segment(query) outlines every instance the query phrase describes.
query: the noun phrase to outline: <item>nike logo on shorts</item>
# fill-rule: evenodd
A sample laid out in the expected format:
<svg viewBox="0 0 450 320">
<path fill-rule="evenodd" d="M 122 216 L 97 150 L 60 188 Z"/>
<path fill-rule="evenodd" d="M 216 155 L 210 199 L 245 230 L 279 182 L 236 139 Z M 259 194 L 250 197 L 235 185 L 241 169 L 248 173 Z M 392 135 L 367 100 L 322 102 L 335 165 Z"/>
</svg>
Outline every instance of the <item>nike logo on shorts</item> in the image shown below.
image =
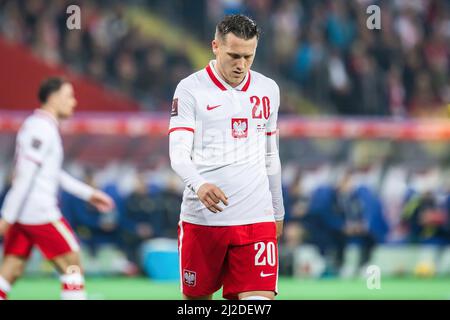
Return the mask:
<svg viewBox="0 0 450 320">
<path fill-rule="evenodd" d="M 216 108 L 221 106 L 222 105 L 217 105 L 213 106 L 207 105 L 207 110 L 212 110 Z"/>
<path fill-rule="evenodd" d="M 275 275 L 275 273 L 269 273 L 267 274 L 262 271 L 261 270 L 260 276 L 262 277 L 266 277 Z"/>
</svg>

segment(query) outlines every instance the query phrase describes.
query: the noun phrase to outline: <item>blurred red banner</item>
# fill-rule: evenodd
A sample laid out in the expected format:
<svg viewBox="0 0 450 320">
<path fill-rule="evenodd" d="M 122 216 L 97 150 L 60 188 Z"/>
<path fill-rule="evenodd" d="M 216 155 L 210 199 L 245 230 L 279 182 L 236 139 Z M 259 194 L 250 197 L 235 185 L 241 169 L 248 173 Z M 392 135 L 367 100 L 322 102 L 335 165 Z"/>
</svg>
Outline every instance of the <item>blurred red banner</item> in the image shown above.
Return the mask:
<svg viewBox="0 0 450 320">
<path fill-rule="evenodd" d="M 450 121 L 437 119 L 423 120 L 396 120 L 389 118 L 361 119 L 355 118 L 303 118 L 291 116 L 279 117 L 279 132 L 281 137 L 286 138 L 306 137 L 311 138 L 359 138 L 405 140 L 450 140 Z M 167 135 L 169 118 L 167 114 L 155 113 L 101 113 L 79 112 L 75 117 L 62 123 L 61 129 L 64 134 L 96 134 L 100 135 L 153 136 Z M 0 132 L 16 132 L 25 118 L 30 113 L 0 111 Z"/>
</svg>

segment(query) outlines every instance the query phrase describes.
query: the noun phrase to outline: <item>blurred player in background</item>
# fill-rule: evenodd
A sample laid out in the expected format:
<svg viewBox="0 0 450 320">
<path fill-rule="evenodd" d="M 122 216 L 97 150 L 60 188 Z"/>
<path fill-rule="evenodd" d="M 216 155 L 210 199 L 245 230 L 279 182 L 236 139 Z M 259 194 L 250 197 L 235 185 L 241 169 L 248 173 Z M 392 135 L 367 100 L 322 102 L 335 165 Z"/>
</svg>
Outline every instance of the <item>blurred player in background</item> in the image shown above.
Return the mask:
<svg viewBox="0 0 450 320">
<path fill-rule="evenodd" d="M 279 87 L 274 81 L 250 69 L 254 59 L 260 32 L 254 21 L 243 15 L 232 15 L 224 18 L 217 26 L 212 48 L 216 58 L 203 69 L 182 80 L 175 91 L 170 120 L 170 156 L 172 168 L 186 183 L 181 210 L 179 229 L 179 247 L 182 291 L 184 299 L 211 299 L 214 292 L 223 287 L 223 296 L 228 299 L 268 300 L 274 298 L 277 291 L 278 271 L 278 259 L 277 238 L 282 232 L 284 213 L 281 186 L 281 167 L 276 141 L 277 117 L 280 101 Z"/>
<path fill-rule="evenodd" d="M 62 290 L 61 299 L 85 299 L 84 280 L 80 263 L 79 244 L 70 226 L 62 216 L 58 207 L 57 195 L 59 186 L 80 198 L 86 200 L 103 212 L 109 212 L 114 206 L 113 200 L 107 195 L 77 180 L 61 170 L 63 159 L 63 150 L 59 128 L 60 121 L 71 116 L 76 105 L 73 86 L 62 78 L 49 78 L 41 84 L 38 95 L 42 106 L 25 120 L 18 133 L 16 143 L 15 166 L 12 186 L 6 197 L 1 211 L 0 228 L 0 236 L 4 234 L 4 258 L 0 268 L 0 299 L 6 299 L 12 285 L 23 273 L 25 265 L 34 245 L 38 247 L 44 256 L 52 262 L 61 275 Z"/>
</svg>

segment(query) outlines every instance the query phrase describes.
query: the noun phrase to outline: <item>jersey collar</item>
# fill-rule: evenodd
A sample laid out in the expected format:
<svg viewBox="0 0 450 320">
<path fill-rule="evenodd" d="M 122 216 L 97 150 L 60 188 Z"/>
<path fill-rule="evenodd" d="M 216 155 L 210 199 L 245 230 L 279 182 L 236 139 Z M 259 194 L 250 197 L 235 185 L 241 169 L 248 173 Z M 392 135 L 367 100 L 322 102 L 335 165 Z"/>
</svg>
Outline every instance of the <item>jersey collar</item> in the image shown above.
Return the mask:
<svg viewBox="0 0 450 320">
<path fill-rule="evenodd" d="M 46 119 L 53 124 L 58 127 L 59 125 L 59 123 L 57 119 L 54 115 L 47 111 L 42 109 L 36 109 L 35 112 L 35 114 L 41 117 Z"/>
<path fill-rule="evenodd" d="M 251 75 L 250 71 L 248 72 L 242 82 L 237 86 L 233 88 L 220 77 L 216 71 L 214 65 L 215 67 L 216 60 L 211 60 L 207 66 L 205 68 L 208 75 L 212 81 L 217 87 L 223 91 L 230 90 L 236 90 L 246 92 L 250 84 L 251 79 Z"/>
</svg>

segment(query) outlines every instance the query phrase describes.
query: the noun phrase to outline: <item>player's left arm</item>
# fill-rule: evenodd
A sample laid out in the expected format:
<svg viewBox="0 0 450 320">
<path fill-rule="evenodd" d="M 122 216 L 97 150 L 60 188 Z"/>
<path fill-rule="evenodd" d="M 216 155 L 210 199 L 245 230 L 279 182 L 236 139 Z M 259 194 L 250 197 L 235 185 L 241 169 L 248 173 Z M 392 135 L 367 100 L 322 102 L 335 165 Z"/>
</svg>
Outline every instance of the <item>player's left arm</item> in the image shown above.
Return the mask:
<svg viewBox="0 0 450 320">
<path fill-rule="evenodd" d="M 274 210 L 275 219 L 277 224 L 277 237 L 281 236 L 283 228 L 283 224 L 285 212 L 282 194 L 281 169 L 281 163 L 277 144 L 278 138 L 277 122 L 279 105 L 280 105 L 280 95 L 278 86 L 275 84 L 276 91 L 274 95 L 273 108 L 268 121 L 266 133 L 266 150 L 265 159 L 270 191 L 272 196 L 272 203 Z"/>
<path fill-rule="evenodd" d="M 114 207 L 114 202 L 112 198 L 108 195 L 100 190 L 94 188 L 76 179 L 67 173 L 61 170 L 60 177 L 60 184 L 63 189 L 69 193 L 73 194 L 77 197 L 90 203 L 94 206 L 101 212 L 107 212 L 111 211 Z"/>
</svg>

